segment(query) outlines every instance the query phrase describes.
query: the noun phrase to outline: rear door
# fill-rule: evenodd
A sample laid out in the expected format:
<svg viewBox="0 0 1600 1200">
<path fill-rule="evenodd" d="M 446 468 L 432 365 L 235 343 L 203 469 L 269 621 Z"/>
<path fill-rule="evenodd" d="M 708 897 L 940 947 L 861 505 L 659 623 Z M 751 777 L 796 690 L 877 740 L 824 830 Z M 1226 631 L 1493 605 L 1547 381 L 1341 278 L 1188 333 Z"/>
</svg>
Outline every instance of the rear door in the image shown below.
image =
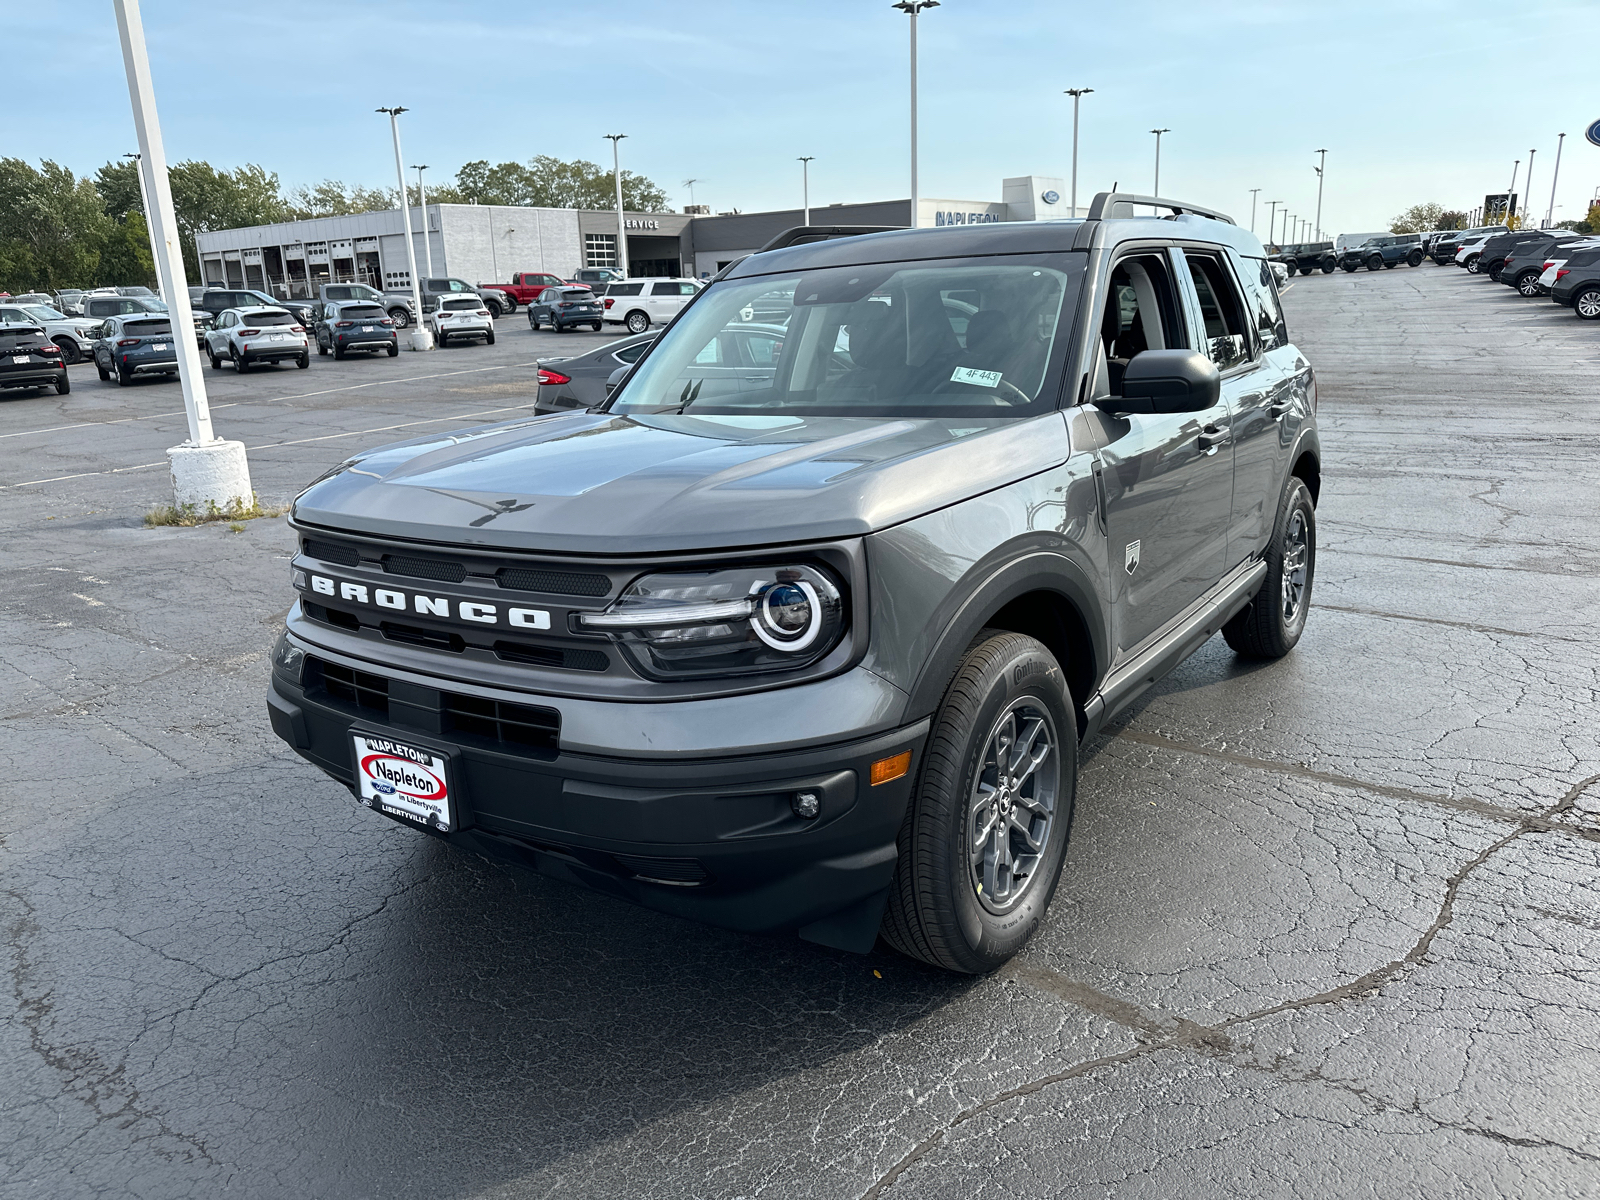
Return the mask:
<svg viewBox="0 0 1600 1200">
<path fill-rule="evenodd" d="M 1130 358 L 1146 349 L 1197 349 L 1192 305 L 1185 302 L 1179 280 L 1186 272 L 1181 253 L 1157 246 L 1131 248 L 1114 259 L 1102 282 L 1095 347 L 1097 362 L 1086 411 L 1096 413 L 1110 563 L 1114 639 L 1118 658 L 1134 653 L 1220 579 L 1225 568 L 1228 516 L 1232 500 L 1233 448 L 1228 434 L 1229 414 L 1225 400 L 1199 413 L 1118 415 L 1095 406 L 1094 401 L 1120 395 L 1122 374 Z"/>
</svg>

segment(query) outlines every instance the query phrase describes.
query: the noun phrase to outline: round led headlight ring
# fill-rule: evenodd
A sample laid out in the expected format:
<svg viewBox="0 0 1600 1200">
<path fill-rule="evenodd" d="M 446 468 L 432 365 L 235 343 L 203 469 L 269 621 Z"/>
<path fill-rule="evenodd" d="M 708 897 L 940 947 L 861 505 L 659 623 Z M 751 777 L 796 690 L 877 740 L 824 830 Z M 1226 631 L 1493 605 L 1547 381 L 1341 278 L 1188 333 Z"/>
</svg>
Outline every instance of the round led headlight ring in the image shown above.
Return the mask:
<svg viewBox="0 0 1600 1200">
<path fill-rule="evenodd" d="M 820 633 L 824 621 L 823 605 L 814 586 L 809 582 L 784 580 L 774 583 L 759 582 L 752 590 L 753 608 L 751 625 L 757 637 L 766 645 L 778 650 L 793 652 L 809 647 Z"/>
</svg>

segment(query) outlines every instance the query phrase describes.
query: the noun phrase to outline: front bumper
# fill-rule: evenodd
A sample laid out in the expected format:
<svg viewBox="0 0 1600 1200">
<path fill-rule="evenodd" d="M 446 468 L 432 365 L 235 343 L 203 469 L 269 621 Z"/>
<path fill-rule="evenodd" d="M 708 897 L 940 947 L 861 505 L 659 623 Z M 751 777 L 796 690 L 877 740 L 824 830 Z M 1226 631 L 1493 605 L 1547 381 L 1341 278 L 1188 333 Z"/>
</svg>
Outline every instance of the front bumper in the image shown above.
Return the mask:
<svg viewBox="0 0 1600 1200">
<path fill-rule="evenodd" d="M 512 744 L 460 723 L 450 681 L 424 687 L 401 675 L 377 675 L 372 664 L 331 653 L 290 636 L 307 655 L 295 679 L 276 668 L 267 702 L 274 731 L 303 757 L 356 792 L 351 730 L 365 730 L 440 752 L 448 758 L 457 808 L 455 831 L 432 835 L 666 913 L 747 932 L 793 930 L 812 940 L 847 949 L 870 949 L 894 870 L 897 838 L 927 737 L 929 720 L 824 745 L 763 752 L 750 744 L 774 733 L 728 723 L 720 705 L 607 703 L 616 745 L 572 750 L 559 734 L 547 745 Z M 707 725 L 683 741 L 699 747 L 692 756 L 638 754 L 643 729 L 670 734 L 698 705 L 705 705 Z M 876 787 L 868 784 L 871 763 L 907 750 L 913 754 L 910 774 Z M 384 692 L 344 690 L 326 666 L 363 671 L 367 686 L 381 679 Z M 540 706 L 563 717 L 568 700 L 501 691 L 506 703 Z M 790 800 L 801 789 L 821 795 L 821 814 L 809 821 L 796 816 Z M 804 684 L 783 690 L 788 704 L 802 708 L 812 701 Z"/>
</svg>

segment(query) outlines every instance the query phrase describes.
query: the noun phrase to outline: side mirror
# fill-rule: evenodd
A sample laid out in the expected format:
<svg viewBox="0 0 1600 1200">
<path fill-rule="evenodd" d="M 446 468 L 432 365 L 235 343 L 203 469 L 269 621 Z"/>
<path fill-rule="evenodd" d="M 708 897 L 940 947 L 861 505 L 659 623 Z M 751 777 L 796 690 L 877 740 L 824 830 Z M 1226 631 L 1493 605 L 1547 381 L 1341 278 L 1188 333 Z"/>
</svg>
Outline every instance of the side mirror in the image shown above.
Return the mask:
<svg viewBox="0 0 1600 1200">
<path fill-rule="evenodd" d="M 622 366 L 613 371 L 608 377 L 606 385 L 606 395 L 608 399 L 632 368 L 628 366 Z"/>
<path fill-rule="evenodd" d="M 1203 411 L 1216 405 L 1220 398 L 1220 371 L 1211 360 L 1198 352 L 1187 350 L 1147 350 L 1133 355 L 1124 370 L 1121 396 L 1097 401 L 1099 408 L 1118 413 L 1172 414 Z"/>
</svg>

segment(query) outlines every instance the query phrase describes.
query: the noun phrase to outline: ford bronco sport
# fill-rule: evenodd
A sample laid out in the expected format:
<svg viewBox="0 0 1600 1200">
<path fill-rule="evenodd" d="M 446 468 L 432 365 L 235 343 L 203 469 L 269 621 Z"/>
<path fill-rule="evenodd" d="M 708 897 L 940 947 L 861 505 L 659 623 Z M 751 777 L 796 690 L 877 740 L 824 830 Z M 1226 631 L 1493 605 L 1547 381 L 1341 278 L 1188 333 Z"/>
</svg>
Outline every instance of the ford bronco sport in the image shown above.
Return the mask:
<svg viewBox="0 0 1600 1200">
<path fill-rule="evenodd" d="M 274 650 L 269 709 L 276 733 L 375 812 L 452 842 L 672 914 L 745 930 L 788 930 L 827 946 L 866 951 L 880 932 L 898 950 L 955 972 L 987 972 L 1018 951 L 1043 918 L 1060 874 L 1074 810 L 1079 746 L 1217 631 L 1242 656 L 1281 657 L 1301 638 L 1311 599 L 1320 472 L 1313 368 L 1290 340 L 1262 244 L 1223 215 L 1173 200 L 1101 193 L 1084 219 L 849 235 L 852 229 L 796 229 L 723 271 L 649 347 L 600 410 L 532 417 L 369 450 L 327 472 L 294 502 L 296 604 Z M 765 362 L 728 364 L 712 350 L 757 307 L 785 333 Z"/>
</svg>

